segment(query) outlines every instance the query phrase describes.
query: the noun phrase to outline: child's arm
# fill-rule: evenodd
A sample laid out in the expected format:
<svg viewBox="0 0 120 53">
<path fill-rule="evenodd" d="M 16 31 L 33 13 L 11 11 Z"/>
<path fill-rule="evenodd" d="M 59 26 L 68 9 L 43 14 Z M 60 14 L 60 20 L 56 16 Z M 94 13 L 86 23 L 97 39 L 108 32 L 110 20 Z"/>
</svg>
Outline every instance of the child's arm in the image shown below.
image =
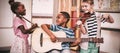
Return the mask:
<svg viewBox="0 0 120 53">
<path fill-rule="evenodd" d="M 78 45 L 81 41 L 81 33 L 86 34 L 87 32 L 81 21 L 79 21 L 81 20 L 77 21 L 76 25 L 77 25 L 76 29 L 74 33 L 76 33 L 76 36 L 75 34 L 76 41 L 72 44 L 70 45 L 73 46 Z"/>
<path fill-rule="evenodd" d="M 76 40 L 69 46 L 74 46 L 78 45 L 81 41 L 81 40 L 80 36 L 81 38 L 80 32 L 80 28 L 78 28 L 73 32 L 76 33 L 75 36 Z"/>
<path fill-rule="evenodd" d="M 34 30 L 34 29 L 38 27 L 38 25 L 37 24 L 33 24 L 31 28 L 27 29 L 25 29 L 23 25 L 20 25 L 18 28 L 23 32 L 21 33 L 27 34 L 31 34 Z"/>
<path fill-rule="evenodd" d="M 114 21 L 113 17 L 109 14 L 103 14 L 101 18 L 105 18 L 105 21 L 110 23 L 114 23 Z"/>
<path fill-rule="evenodd" d="M 85 27 L 82 23 L 82 21 L 78 20 L 80 21 L 77 21 L 76 25 L 79 26 L 80 30 L 83 34 L 86 34 L 87 32 Z"/>
<path fill-rule="evenodd" d="M 56 37 L 55 36 L 49 29 L 50 29 L 50 25 L 46 24 L 42 24 L 44 25 L 41 25 L 42 29 L 48 34 L 52 42 L 55 42 L 56 41 Z"/>
<path fill-rule="evenodd" d="M 82 33 L 85 34 L 87 33 L 85 26 L 82 24 L 81 23 L 80 28 Z"/>
</svg>

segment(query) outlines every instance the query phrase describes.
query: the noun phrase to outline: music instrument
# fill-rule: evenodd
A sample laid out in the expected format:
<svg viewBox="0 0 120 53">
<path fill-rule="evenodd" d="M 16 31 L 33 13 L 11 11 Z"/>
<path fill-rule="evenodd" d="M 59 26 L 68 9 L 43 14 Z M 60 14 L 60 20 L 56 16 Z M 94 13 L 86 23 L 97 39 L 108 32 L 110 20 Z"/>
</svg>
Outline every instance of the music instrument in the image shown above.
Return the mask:
<svg viewBox="0 0 120 53">
<path fill-rule="evenodd" d="M 30 23 L 33 24 L 35 23 L 33 23 L 21 15 L 17 13 L 16 12 L 16 16 L 17 16 L 24 19 Z"/>
<path fill-rule="evenodd" d="M 82 22 L 83 25 L 87 19 L 90 18 L 91 14 L 90 12 L 84 13 L 86 12 L 81 11 L 80 14 L 80 18 L 82 19 L 80 19 Z"/>
<path fill-rule="evenodd" d="M 35 28 L 37 29 L 33 32 L 32 37 L 32 47 L 34 51 L 39 52 L 46 52 L 52 49 L 59 49 L 57 50 L 61 49 L 60 50 L 62 49 L 61 43 L 64 42 L 73 42 L 77 39 L 73 38 L 66 38 L 66 34 L 62 31 L 53 32 L 57 38 L 57 41 L 54 43 L 51 41 L 49 37 L 46 33 L 45 31 L 44 33 L 44 30 L 40 28 Z M 81 41 L 84 42 L 93 41 L 93 39 L 91 38 L 81 38 Z M 103 38 L 99 38 L 99 42 L 98 40 L 99 43 L 103 43 Z M 97 39 L 96 38 L 96 40 L 97 40 Z"/>
</svg>

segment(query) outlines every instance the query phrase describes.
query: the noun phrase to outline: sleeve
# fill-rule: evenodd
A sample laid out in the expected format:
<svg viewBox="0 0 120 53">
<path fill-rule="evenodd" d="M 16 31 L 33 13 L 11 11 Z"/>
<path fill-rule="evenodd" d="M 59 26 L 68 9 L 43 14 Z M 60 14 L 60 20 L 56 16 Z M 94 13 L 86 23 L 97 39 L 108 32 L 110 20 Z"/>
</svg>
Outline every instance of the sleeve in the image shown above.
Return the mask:
<svg viewBox="0 0 120 53">
<path fill-rule="evenodd" d="M 23 25 L 20 19 L 18 18 L 14 19 L 14 20 L 13 24 L 16 29 L 20 26 Z"/>
<path fill-rule="evenodd" d="M 50 25 L 50 30 L 55 31 L 56 31 L 56 27 L 58 27 L 54 24 Z"/>
<path fill-rule="evenodd" d="M 100 18 L 101 22 L 104 22 L 102 23 L 106 22 L 107 19 L 103 17 L 103 13 Z"/>
<path fill-rule="evenodd" d="M 103 13 L 96 13 L 96 16 L 100 21 L 104 23 L 104 21 L 105 23 L 107 19 L 103 17 Z"/>
</svg>

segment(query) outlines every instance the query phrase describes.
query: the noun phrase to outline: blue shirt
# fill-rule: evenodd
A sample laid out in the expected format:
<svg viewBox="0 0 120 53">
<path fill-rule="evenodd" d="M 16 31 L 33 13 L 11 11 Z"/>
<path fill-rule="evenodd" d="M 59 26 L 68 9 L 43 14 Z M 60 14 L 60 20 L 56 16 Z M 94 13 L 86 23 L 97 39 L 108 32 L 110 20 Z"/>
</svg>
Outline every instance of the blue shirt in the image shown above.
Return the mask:
<svg viewBox="0 0 120 53">
<path fill-rule="evenodd" d="M 50 30 L 55 31 L 64 31 L 66 34 L 66 38 L 74 38 L 74 33 L 72 29 L 66 28 L 53 24 L 50 26 Z M 70 43 L 71 42 L 63 42 L 62 45 L 62 49 L 69 49 Z"/>
</svg>

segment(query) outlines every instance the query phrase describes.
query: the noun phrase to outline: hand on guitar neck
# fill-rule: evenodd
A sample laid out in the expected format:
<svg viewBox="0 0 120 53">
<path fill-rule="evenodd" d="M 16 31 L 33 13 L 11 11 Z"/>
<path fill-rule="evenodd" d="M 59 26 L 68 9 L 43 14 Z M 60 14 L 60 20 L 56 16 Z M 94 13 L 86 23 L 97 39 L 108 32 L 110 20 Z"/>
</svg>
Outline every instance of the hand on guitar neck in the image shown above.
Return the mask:
<svg viewBox="0 0 120 53">
<path fill-rule="evenodd" d="M 103 41 L 104 43 L 103 38 L 102 38 L 92 37 L 94 38 L 89 38 L 90 40 L 90 42 L 99 43 L 103 43 Z"/>
</svg>

